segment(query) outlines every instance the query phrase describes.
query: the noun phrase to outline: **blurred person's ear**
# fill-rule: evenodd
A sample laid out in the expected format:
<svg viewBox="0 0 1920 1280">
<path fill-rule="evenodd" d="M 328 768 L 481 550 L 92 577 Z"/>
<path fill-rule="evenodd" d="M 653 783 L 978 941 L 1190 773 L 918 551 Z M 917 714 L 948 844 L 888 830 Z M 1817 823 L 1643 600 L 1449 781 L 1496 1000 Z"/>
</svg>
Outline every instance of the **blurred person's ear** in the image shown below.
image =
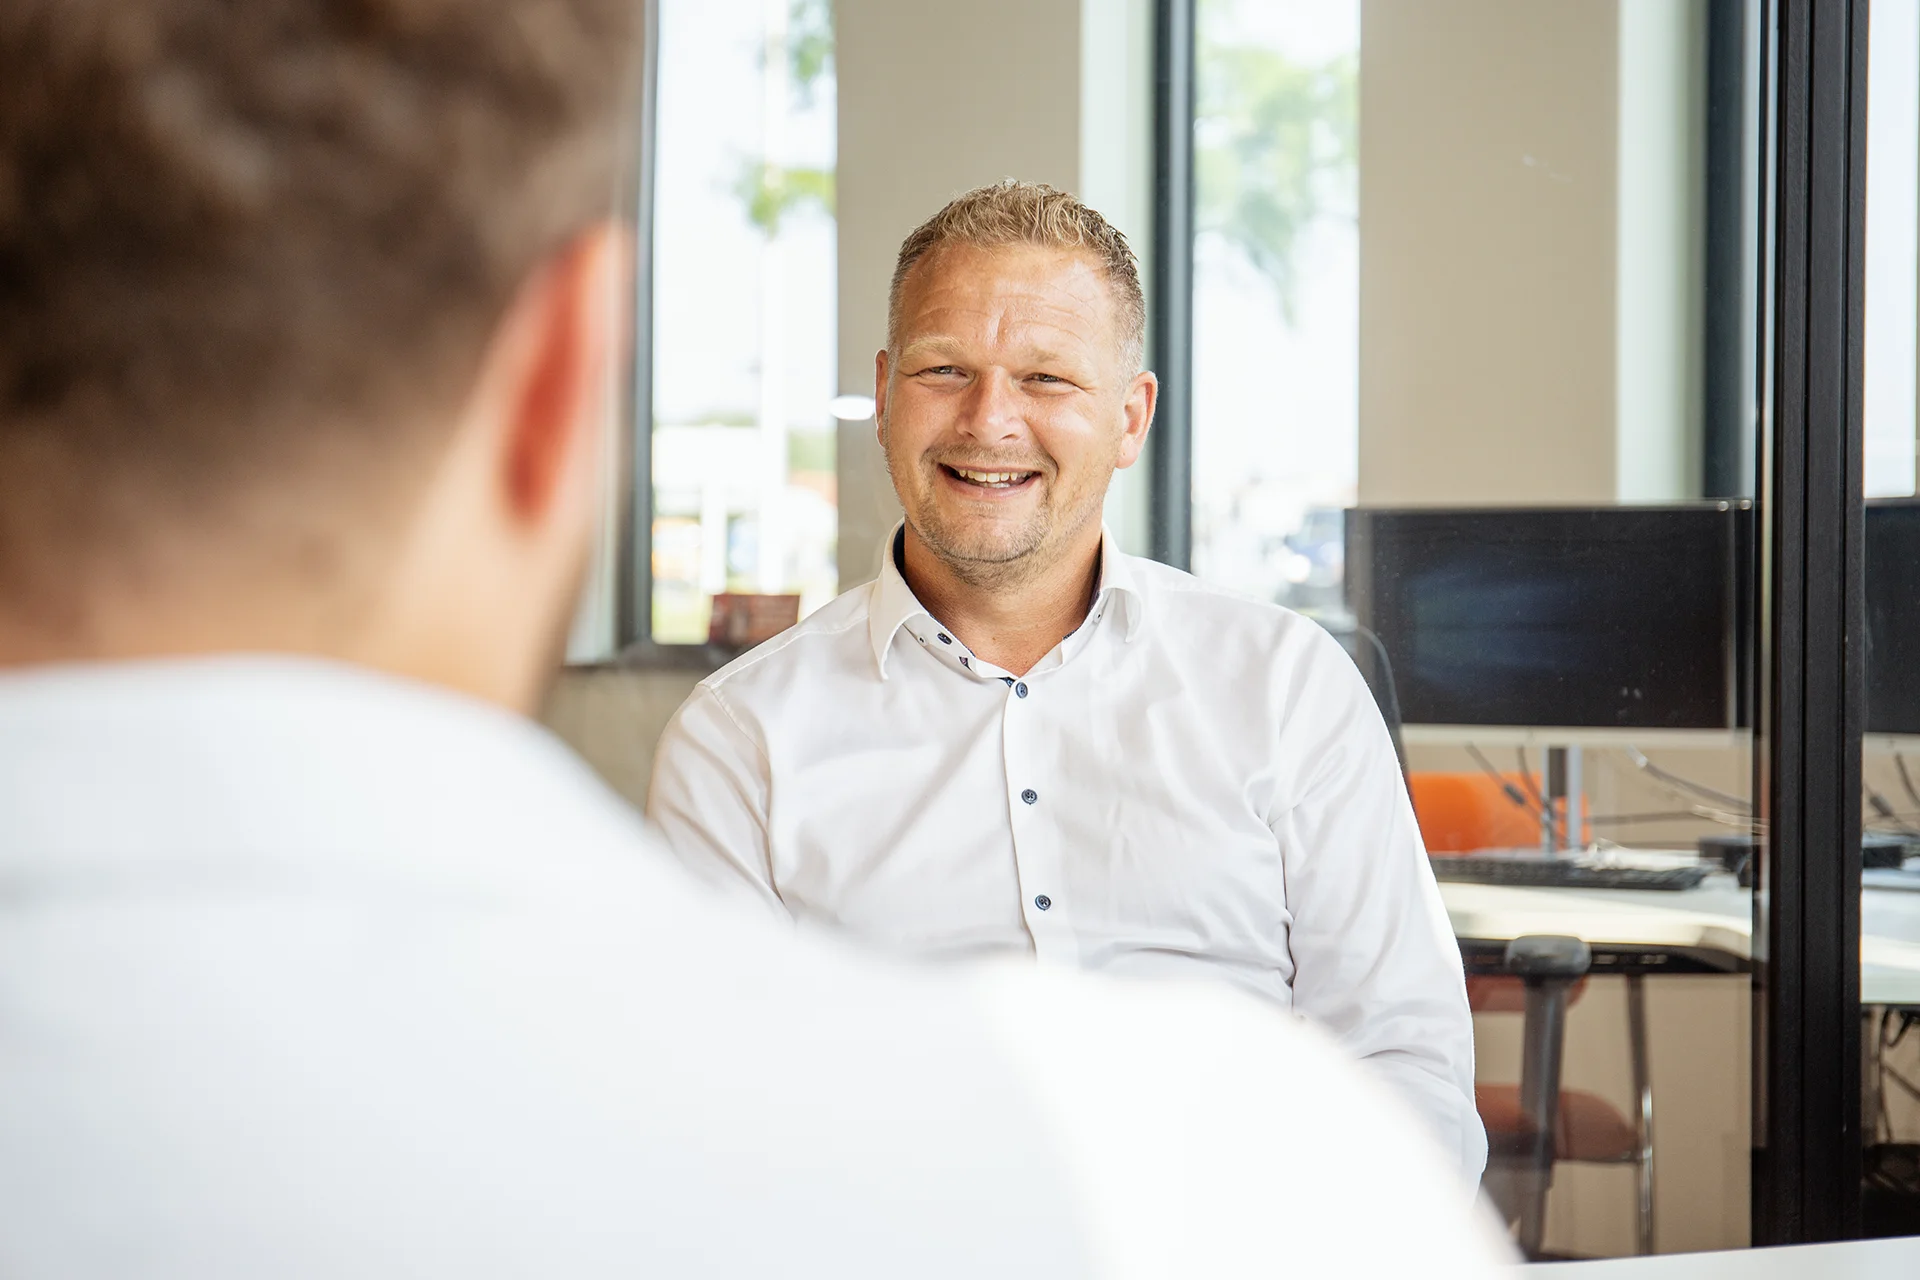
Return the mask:
<svg viewBox="0 0 1920 1280">
<path fill-rule="evenodd" d="M 631 327 L 627 309 L 619 305 L 631 272 L 631 239 L 621 230 L 605 225 L 578 237 L 521 288 L 480 382 L 483 395 L 491 391 L 502 426 L 499 458 L 503 515 L 529 537 L 558 537 L 570 545 L 591 530 L 597 509 L 599 466 L 614 380 Z"/>
<path fill-rule="evenodd" d="M 384 639 L 402 648 L 386 662 L 525 712 L 534 710 L 559 660 L 579 600 L 606 489 L 603 471 L 613 455 L 608 438 L 631 332 L 632 239 L 629 230 L 606 223 L 576 236 L 529 276 L 513 298 L 482 359 L 449 456 L 420 514 L 386 612 L 396 626 Z"/>
</svg>

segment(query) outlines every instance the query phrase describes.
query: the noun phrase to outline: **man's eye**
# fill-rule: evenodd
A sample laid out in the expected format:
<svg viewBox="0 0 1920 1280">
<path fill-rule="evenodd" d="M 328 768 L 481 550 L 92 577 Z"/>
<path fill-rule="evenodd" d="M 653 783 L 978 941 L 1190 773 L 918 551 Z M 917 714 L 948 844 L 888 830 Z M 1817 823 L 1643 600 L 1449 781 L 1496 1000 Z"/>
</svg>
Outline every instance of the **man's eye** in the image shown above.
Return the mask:
<svg viewBox="0 0 1920 1280">
<path fill-rule="evenodd" d="M 959 373 L 957 367 L 949 365 L 933 366 L 922 371 L 923 376 L 929 375 L 936 376 L 951 376 Z"/>
<path fill-rule="evenodd" d="M 1030 380 L 1046 383 L 1065 384 L 1066 380 L 1058 376 L 1047 373 L 1037 373 L 1030 375 Z"/>
</svg>

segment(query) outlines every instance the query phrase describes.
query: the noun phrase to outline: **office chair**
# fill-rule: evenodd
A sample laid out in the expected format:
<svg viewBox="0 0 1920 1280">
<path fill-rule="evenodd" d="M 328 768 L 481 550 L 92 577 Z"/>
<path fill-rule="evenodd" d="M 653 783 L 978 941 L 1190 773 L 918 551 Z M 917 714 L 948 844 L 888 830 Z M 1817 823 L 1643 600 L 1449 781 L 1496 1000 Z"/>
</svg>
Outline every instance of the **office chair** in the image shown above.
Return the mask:
<svg viewBox="0 0 1920 1280">
<path fill-rule="evenodd" d="M 1409 774 L 1402 733 L 1402 716 L 1390 659 L 1383 644 L 1373 631 L 1349 619 L 1316 618 L 1317 623 L 1341 644 L 1363 676 L 1386 725 L 1404 778 Z"/>
<path fill-rule="evenodd" d="M 1477 1013 L 1520 1013 L 1524 1019 L 1521 1083 L 1476 1085 L 1476 1104 L 1489 1138 L 1489 1194 L 1517 1227 L 1518 1242 L 1529 1258 L 1539 1257 L 1544 1229 L 1545 1204 L 1555 1162 L 1634 1166 L 1637 1174 L 1636 1249 L 1642 1255 L 1654 1251 L 1652 1113 L 1643 976 L 1625 976 L 1633 1117 L 1595 1093 L 1560 1088 L 1562 1050 L 1567 1011 L 1585 993 L 1590 954 L 1578 939 L 1518 938 L 1508 947 L 1503 973 L 1468 976 L 1469 1006 Z M 1505 797 L 1501 779 L 1484 773 L 1413 773 L 1408 778 L 1422 835 L 1430 853 L 1443 856 L 1491 847 L 1520 847 L 1538 839 L 1538 821 L 1514 807 Z"/>
<path fill-rule="evenodd" d="M 1544 1234 L 1546 1199 L 1556 1162 L 1635 1166 L 1637 1179 L 1636 1252 L 1651 1255 L 1654 1235 L 1652 1109 L 1642 974 L 1625 976 L 1633 1118 L 1596 1093 L 1560 1088 L 1566 1013 L 1584 992 L 1591 951 L 1578 939 L 1538 935 L 1513 940 L 1507 948 L 1504 976 L 1470 976 L 1466 983 L 1473 1012 L 1519 1012 L 1524 1017 L 1522 1079 L 1518 1085 L 1475 1085 L 1475 1100 L 1489 1139 L 1489 1173 L 1514 1175 L 1506 1195 L 1489 1193 L 1516 1229 L 1518 1243 L 1529 1260 L 1540 1257 Z M 1376 634 L 1354 621 L 1322 619 L 1320 624 L 1341 643 L 1360 670 L 1387 725 L 1428 854 L 1465 854 L 1479 849 L 1528 846 L 1540 839 L 1538 821 L 1512 805 L 1506 786 L 1520 781 L 1516 775 L 1409 772 L 1403 743 L 1401 710 L 1389 655 Z"/>
<path fill-rule="evenodd" d="M 1475 1085 L 1475 1099 L 1489 1142 L 1489 1194 L 1517 1229 L 1517 1240 L 1528 1259 L 1541 1257 L 1546 1205 L 1555 1164 L 1565 1162 L 1634 1166 L 1637 1178 L 1635 1252 L 1651 1255 L 1655 1222 L 1653 1198 L 1652 1094 L 1648 1070 L 1643 976 L 1626 976 L 1627 1017 L 1634 1114 L 1630 1119 L 1608 1100 L 1590 1091 L 1563 1089 L 1561 1079 L 1567 1011 L 1584 993 L 1591 952 L 1580 940 L 1533 934 L 1510 943 L 1504 960 L 1509 977 L 1469 977 L 1469 1004 L 1475 1012 L 1521 1012 L 1524 1021 L 1520 1083 Z"/>
</svg>

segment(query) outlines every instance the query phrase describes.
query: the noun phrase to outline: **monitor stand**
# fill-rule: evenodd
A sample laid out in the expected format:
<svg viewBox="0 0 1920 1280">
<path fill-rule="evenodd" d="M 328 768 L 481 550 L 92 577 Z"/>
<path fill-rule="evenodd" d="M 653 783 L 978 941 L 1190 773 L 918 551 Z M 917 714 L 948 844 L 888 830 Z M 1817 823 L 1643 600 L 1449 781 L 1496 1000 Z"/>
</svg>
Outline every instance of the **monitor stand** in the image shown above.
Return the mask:
<svg viewBox="0 0 1920 1280">
<path fill-rule="evenodd" d="M 1575 745 L 1545 747 L 1542 772 L 1545 807 L 1541 816 L 1542 836 L 1542 856 L 1550 859 L 1565 856 L 1575 856 L 1583 850 L 1582 777 L 1581 747 Z"/>
</svg>

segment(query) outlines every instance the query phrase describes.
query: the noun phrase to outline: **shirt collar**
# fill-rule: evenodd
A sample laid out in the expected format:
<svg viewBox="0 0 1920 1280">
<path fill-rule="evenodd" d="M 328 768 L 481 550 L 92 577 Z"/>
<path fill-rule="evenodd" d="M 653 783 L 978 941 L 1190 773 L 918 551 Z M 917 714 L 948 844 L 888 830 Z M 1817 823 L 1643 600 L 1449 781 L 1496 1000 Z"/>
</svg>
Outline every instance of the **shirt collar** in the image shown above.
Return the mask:
<svg viewBox="0 0 1920 1280">
<path fill-rule="evenodd" d="M 884 543 L 880 572 L 872 588 L 869 609 L 869 637 L 880 679 L 887 679 L 887 660 L 896 634 L 910 621 L 918 617 L 932 617 L 905 581 L 898 566 L 905 528 L 904 520 L 896 524 Z M 1102 526 L 1101 577 L 1088 619 L 1102 615 L 1107 604 L 1120 603 L 1124 617 L 1124 640 L 1132 641 L 1144 619 L 1144 598 L 1131 557 L 1120 550 L 1109 528 Z"/>
</svg>

